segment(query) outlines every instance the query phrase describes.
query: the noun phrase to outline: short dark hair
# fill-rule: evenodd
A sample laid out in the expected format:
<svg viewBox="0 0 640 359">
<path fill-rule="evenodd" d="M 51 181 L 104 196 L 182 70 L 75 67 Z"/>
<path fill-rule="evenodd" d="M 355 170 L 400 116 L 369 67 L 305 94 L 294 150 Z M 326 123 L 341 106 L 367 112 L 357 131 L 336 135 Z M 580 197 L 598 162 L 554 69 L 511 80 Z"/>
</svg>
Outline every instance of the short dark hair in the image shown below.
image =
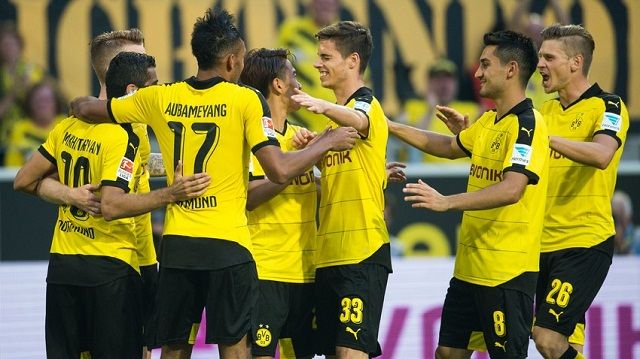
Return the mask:
<svg viewBox="0 0 640 359">
<path fill-rule="evenodd" d="M 519 67 L 521 85 L 525 87 L 536 68 L 538 60 L 537 51 L 532 39 L 520 33 L 508 30 L 492 32 L 484 34 L 484 46 L 496 45 L 495 55 L 500 61 L 503 66 L 511 61 L 515 61 Z"/>
<path fill-rule="evenodd" d="M 148 79 L 148 69 L 156 67 L 155 58 L 149 55 L 131 52 L 121 52 L 116 55 L 110 63 L 106 75 L 106 90 L 108 98 L 120 97 L 126 95 L 126 88 L 129 84 L 133 84 L 140 88 L 145 86 Z"/>
<path fill-rule="evenodd" d="M 245 65 L 240 78 L 242 83 L 253 87 L 261 92 L 265 98 L 269 98 L 269 84 L 276 78 L 282 78 L 286 65 L 287 60 L 292 60 L 293 56 L 289 50 L 282 48 L 272 49 L 260 48 L 250 50 L 245 57 Z"/>
<path fill-rule="evenodd" d="M 566 54 L 571 57 L 581 54 L 583 56 L 584 62 L 582 71 L 585 76 L 588 74 L 595 48 L 595 43 L 591 34 L 582 26 L 573 24 L 567 25 L 555 24 L 546 28 L 542 32 L 542 41 L 556 39 L 562 41 L 565 47 Z"/>
<path fill-rule="evenodd" d="M 90 43 L 91 64 L 100 82 L 105 84 L 105 75 L 110 62 L 117 53 L 120 52 L 123 46 L 129 44 L 144 45 L 144 37 L 142 32 L 135 27 L 130 29 L 113 31 L 103 33 L 95 37 Z"/>
<path fill-rule="evenodd" d="M 341 54 L 344 59 L 352 53 L 357 53 L 361 59 L 359 70 L 361 74 L 365 72 L 372 53 L 373 45 L 372 36 L 370 30 L 361 24 L 353 21 L 342 21 L 325 27 L 316 33 L 315 37 L 319 40 L 333 40 L 337 49 Z"/>
<path fill-rule="evenodd" d="M 214 8 L 206 11 L 203 17 L 197 19 L 192 32 L 191 42 L 192 52 L 196 59 L 200 69 L 208 70 L 212 68 L 239 43 L 242 39 L 238 30 L 233 22 L 233 16 L 223 9 L 219 8 Z"/>
</svg>

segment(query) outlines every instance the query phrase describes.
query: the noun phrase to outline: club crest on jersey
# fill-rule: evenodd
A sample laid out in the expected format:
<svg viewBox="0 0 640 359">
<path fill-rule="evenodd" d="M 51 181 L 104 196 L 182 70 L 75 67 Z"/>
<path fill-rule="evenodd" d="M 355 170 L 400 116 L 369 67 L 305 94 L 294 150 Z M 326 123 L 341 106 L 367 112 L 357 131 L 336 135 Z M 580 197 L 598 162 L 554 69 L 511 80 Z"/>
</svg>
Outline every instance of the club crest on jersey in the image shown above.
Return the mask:
<svg viewBox="0 0 640 359">
<path fill-rule="evenodd" d="M 532 149 L 529 145 L 521 144 L 516 143 L 514 146 L 511 159 L 511 163 L 516 164 L 524 165 L 525 166 L 529 164 L 531 159 Z"/>
<path fill-rule="evenodd" d="M 371 107 L 372 106 L 368 103 L 363 101 L 356 101 L 354 107 L 355 110 L 358 110 L 363 111 L 363 112 L 368 114 Z"/>
<path fill-rule="evenodd" d="M 272 138 L 276 138 L 276 135 L 272 119 L 268 117 L 264 116 L 266 117 L 262 117 L 262 124 L 263 130 L 266 136 Z"/>
<path fill-rule="evenodd" d="M 613 113 L 607 112 L 605 112 L 603 118 L 601 126 L 601 129 L 606 130 L 611 130 L 615 132 L 616 132 L 620 131 L 621 127 L 622 119 L 621 121 L 621 116 Z"/>
<path fill-rule="evenodd" d="M 117 173 L 117 177 L 122 179 L 128 182 L 131 181 L 131 180 L 133 176 L 134 162 L 129 159 L 125 157 L 123 157 L 120 163 Z"/>
</svg>

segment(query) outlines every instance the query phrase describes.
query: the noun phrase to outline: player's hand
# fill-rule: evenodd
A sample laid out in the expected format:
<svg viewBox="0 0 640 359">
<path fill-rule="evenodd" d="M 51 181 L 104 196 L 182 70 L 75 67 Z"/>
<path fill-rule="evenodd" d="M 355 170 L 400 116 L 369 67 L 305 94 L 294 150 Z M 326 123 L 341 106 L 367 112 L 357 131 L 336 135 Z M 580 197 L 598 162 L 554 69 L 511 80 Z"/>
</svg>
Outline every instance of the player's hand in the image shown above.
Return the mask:
<svg viewBox="0 0 640 359">
<path fill-rule="evenodd" d="M 454 135 L 458 135 L 461 131 L 469 127 L 469 115 L 463 115 L 457 111 L 449 107 L 437 105 L 435 110 L 437 110 L 436 115 L 439 119 L 445 123 L 449 129 Z"/>
<path fill-rule="evenodd" d="M 200 196 L 205 192 L 209 185 L 211 180 L 210 176 L 206 173 L 198 173 L 184 177 L 182 173 L 182 161 L 179 161 L 174 173 L 174 180 L 170 188 L 171 202 L 174 202 L 194 198 Z"/>
<path fill-rule="evenodd" d="M 336 151 L 336 152 L 348 150 L 352 148 L 355 144 L 356 140 L 360 138 L 360 136 L 356 130 L 352 127 L 339 127 L 334 129 L 326 129 L 322 134 L 318 136 L 318 140 L 322 139 L 328 141 L 329 141 L 331 151 Z"/>
<path fill-rule="evenodd" d="M 402 191 L 409 196 L 404 197 L 405 202 L 412 202 L 412 208 L 423 208 L 430 209 L 435 211 L 442 212 L 449 210 L 449 204 L 446 196 L 444 196 L 434 189 L 419 179 L 417 183 L 408 183 Z"/>
<path fill-rule="evenodd" d="M 294 135 L 292 139 L 292 144 L 293 148 L 299 150 L 304 148 L 312 142 L 316 137 L 317 139 L 317 134 L 305 128 L 300 128 Z"/>
<path fill-rule="evenodd" d="M 404 172 L 404 168 L 406 168 L 406 164 L 399 162 L 390 162 L 386 164 L 387 182 L 400 183 L 406 181 L 406 175 Z"/>
<path fill-rule="evenodd" d="M 295 94 L 291 96 L 291 99 L 299 105 L 314 113 L 320 114 L 324 114 L 330 105 L 330 103 L 324 100 L 313 97 L 306 93 L 296 88 L 294 90 Z"/>
<path fill-rule="evenodd" d="M 68 201 L 71 205 L 84 211 L 93 216 L 101 215 L 101 210 L 100 199 L 94 192 L 100 190 L 100 185 L 92 184 L 87 184 L 80 187 L 75 188 L 71 188 L 68 193 Z"/>
</svg>

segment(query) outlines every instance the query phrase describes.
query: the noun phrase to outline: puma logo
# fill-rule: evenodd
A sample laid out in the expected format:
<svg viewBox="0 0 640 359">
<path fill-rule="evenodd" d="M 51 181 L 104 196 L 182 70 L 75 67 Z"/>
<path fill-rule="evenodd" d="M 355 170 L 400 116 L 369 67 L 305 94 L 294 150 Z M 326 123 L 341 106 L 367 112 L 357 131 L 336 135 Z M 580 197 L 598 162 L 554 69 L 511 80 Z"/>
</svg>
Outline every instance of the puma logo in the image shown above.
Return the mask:
<svg viewBox="0 0 640 359">
<path fill-rule="evenodd" d="M 619 102 L 607 101 L 607 105 L 608 104 L 615 106 L 617 108 L 619 108 Z"/>
<path fill-rule="evenodd" d="M 132 143 L 129 143 L 129 145 L 133 150 L 134 152 L 138 150 L 137 149 L 138 147 L 133 145 Z"/>
<path fill-rule="evenodd" d="M 549 309 L 548 313 L 553 315 L 556 319 L 556 320 L 559 324 L 559 319 L 560 315 L 564 314 L 562 313 L 564 312 L 556 313 L 553 309 Z"/>
<path fill-rule="evenodd" d="M 506 345 L 507 341 L 506 341 L 502 344 L 496 341 L 497 342 L 494 342 L 495 347 L 502 348 L 505 353 L 506 351 Z"/>
<path fill-rule="evenodd" d="M 521 127 L 521 130 L 526 132 L 528 135 L 528 137 L 531 137 L 531 131 L 534 129 L 526 129 L 525 127 Z"/>
<path fill-rule="evenodd" d="M 358 332 L 363 328 L 360 328 L 356 331 L 355 331 L 349 327 L 346 327 L 346 332 L 350 333 L 354 335 L 356 342 L 358 339 Z"/>
</svg>

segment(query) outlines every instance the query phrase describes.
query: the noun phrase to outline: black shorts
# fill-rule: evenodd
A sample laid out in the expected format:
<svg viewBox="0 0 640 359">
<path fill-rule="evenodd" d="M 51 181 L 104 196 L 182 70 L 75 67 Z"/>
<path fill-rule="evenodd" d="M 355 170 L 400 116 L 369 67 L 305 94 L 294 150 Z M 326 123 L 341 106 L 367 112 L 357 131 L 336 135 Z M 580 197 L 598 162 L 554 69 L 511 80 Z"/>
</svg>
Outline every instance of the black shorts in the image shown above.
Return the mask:
<svg viewBox="0 0 640 359">
<path fill-rule="evenodd" d="M 571 338 L 569 342 L 584 345 L 584 336 L 585 314 L 604 282 L 611 264 L 611 255 L 596 248 L 570 248 L 541 254 L 540 261 L 540 270 L 536 294 L 536 316 L 535 325 L 540 327 L 549 329 Z"/>
<path fill-rule="evenodd" d="M 142 282 L 141 299 L 140 297 L 143 322 L 143 344 L 149 349 L 160 347 L 155 344 L 155 328 L 156 319 L 152 316 L 154 312 L 156 297 L 158 274 L 157 264 L 146 266 L 140 266 Z"/>
<path fill-rule="evenodd" d="M 160 267 L 156 307 L 156 343 L 160 345 L 179 344 L 194 344 L 204 308 L 206 307 L 206 343 L 234 344 L 249 333 L 254 313 L 254 309 L 258 295 L 258 282 L 255 262 L 248 262 L 216 270 L 191 270 Z"/>
<path fill-rule="evenodd" d="M 385 292 L 389 273 L 387 268 L 378 264 L 352 264 L 320 268 L 316 270 L 316 284 L 317 306 L 316 312 L 318 336 L 318 354 L 335 355 L 336 346 L 354 349 L 367 353 L 372 357 L 379 356 L 382 352 L 377 340 Z"/>
<path fill-rule="evenodd" d="M 452 277 L 446 296 L 443 308 L 439 338 L 439 346 L 471 350 L 488 351 L 492 358 L 523 358 L 527 356 L 528 346 L 533 320 L 533 298 L 521 291 L 499 287 L 490 287 L 473 284 Z"/>
<path fill-rule="evenodd" d="M 139 359 L 142 355 L 142 316 L 139 304 L 141 281 L 139 276 L 125 276 L 102 285 L 91 287 L 47 283 L 45 329 L 47 358 L 80 358 L 80 352 L 90 352 L 92 358 L 112 358 Z"/>
<path fill-rule="evenodd" d="M 286 357 L 306 357 L 311 356 L 315 353 L 314 342 L 314 331 L 313 326 L 315 306 L 315 284 L 289 283 L 264 280 L 259 280 L 259 297 L 256 308 L 255 320 L 252 327 L 252 355 L 257 356 L 268 356 L 275 357 L 276 345 L 280 343 L 280 351 L 289 353 Z"/>
</svg>

